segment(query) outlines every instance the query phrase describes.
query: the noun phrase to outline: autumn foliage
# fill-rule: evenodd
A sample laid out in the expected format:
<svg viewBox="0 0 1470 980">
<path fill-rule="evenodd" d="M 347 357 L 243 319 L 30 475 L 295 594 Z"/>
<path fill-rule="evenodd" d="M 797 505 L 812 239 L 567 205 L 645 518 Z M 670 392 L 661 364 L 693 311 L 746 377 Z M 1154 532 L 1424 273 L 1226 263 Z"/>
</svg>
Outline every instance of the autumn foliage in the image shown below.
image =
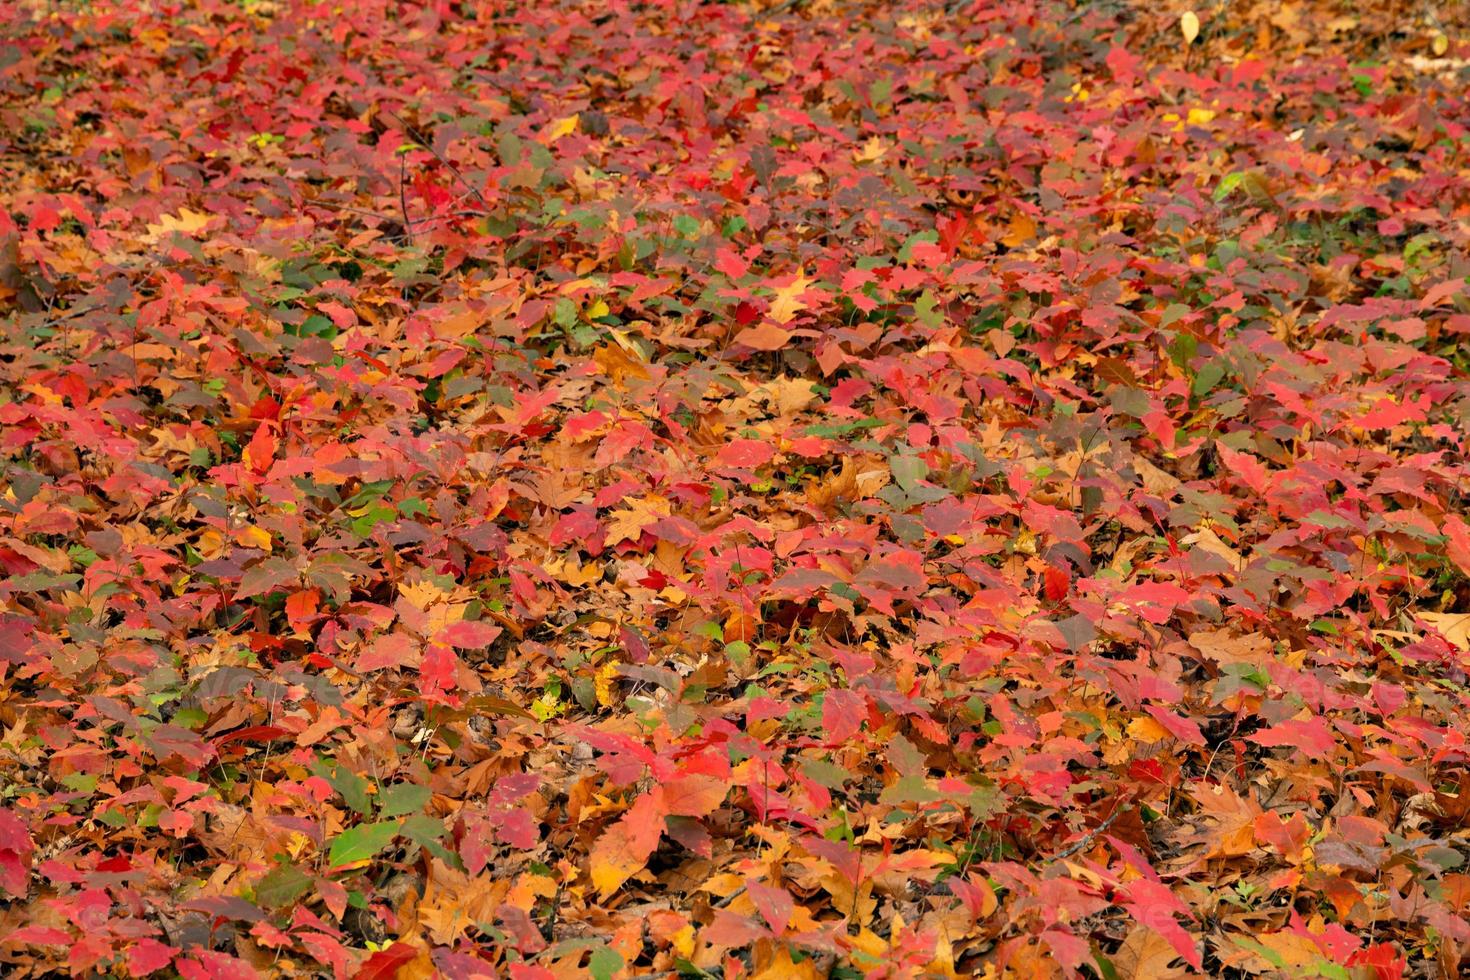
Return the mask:
<svg viewBox="0 0 1470 980">
<path fill-rule="evenodd" d="M 0 7 L 0 972 L 7 977 L 713 978 L 1318 976 L 1356 980 L 1459 976 L 1470 967 L 1470 468 L 1470 42 L 1464 5 L 1298 2 L 1200 5 L 1044 0 L 510 3 L 505 0 L 11 0 Z"/>
</svg>

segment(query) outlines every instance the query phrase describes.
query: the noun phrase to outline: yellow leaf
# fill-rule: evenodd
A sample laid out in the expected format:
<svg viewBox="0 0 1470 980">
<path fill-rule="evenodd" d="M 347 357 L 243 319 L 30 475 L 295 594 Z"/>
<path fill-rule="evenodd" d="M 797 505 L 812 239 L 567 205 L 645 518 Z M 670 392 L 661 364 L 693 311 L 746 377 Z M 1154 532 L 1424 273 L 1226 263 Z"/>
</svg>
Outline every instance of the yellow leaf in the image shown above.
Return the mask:
<svg viewBox="0 0 1470 980">
<path fill-rule="evenodd" d="M 876 161 L 888 152 L 889 147 L 879 136 L 873 136 L 863 146 L 853 152 L 854 163 L 862 163 Z"/>
<path fill-rule="evenodd" d="M 806 955 L 800 963 L 795 962 L 788 947 L 783 944 L 777 948 L 769 962 L 762 963 L 759 969 L 751 975 L 753 980 L 817 980 L 824 974 L 818 971 L 816 959 Z"/>
<path fill-rule="evenodd" d="M 610 547 L 624 540 L 638 541 L 644 529 L 670 513 L 670 503 L 665 499 L 654 495 L 643 498 L 627 500 L 623 508 L 610 512 L 605 545 Z"/>
<path fill-rule="evenodd" d="M 573 132 L 577 127 L 579 119 L 579 113 L 556 120 L 549 124 L 543 132 L 543 138 L 545 142 L 550 143 Z"/>
<path fill-rule="evenodd" d="M 1035 236 L 1037 229 L 1036 223 L 1027 215 L 1020 213 L 1015 213 L 1010 220 L 1007 232 L 1000 240 L 1009 248 L 1017 248 L 1031 239 Z"/>
<path fill-rule="evenodd" d="M 767 382 L 756 390 L 753 394 L 765 401 L 784 418 L 798 413 L 816 400 L 818 394 L 812 389 L 810 381 L 782 376 Z"/>
<path fill-rule="evenodd" d="M 1139 716 L 1130 722 L 1127 728 L 1127 734 L 1135 740 L 1147 743 L 1159 742 L 1169 737 L 1169 733 L 1161 724 L 1151 717 L 1147 716 Z"/>
<path fill-rule="evenodd" d="M 1436 32 L 1431 39 L 1431 48 L 1432 52 L 1435 57 L 1443 57 L 1447 52 L 1449 44 L 1448 37 L 1442 32 Z"/>
<path fill-rule="evenodd" d="M 805 278 L 804 273 L 798 272 L 796 279 L 787 286 L 778 288 L 769 310 L 769 317 L 777 323 L 784 325 L 794 318 L 797 313 L 806 308 L 807 304 L 800 298 L 810 286 L 812 281 Z"/>
<path fill-rule="evenodd" d="M 219 531 L 212 529 L 207 529 L 199 535 L 196 548 L 205 559 L 211 559 L 219 557 L 223 552 L 225 541 L 224 537 Z"/>
<path fill-rule="evenodd" d="M 1186 45 L 1192 44 L 1199 35 L 1200 23 L 1198 16 L 1192 11 L 1186 11 L 1180 18 L 1180 28 Z"/>
<path fill-rule="evenodd" d="M 187 208 L 181 208 L 177 216 L 161 215 L 158 224 L 148 223 L 146 239 L 151 242 L 156 241 L 169 233 L 180 232 L 193 237 L 206 226 L 212 216 L 202 212 L 193 211 Z"/>
<path fill-rule="evenodd" d="M 448 599 L 449 593 L 430 580 L 420 580 L 422 581 L 401 583 L 398 589 L 400 596 L 420 610 L 427 610 L 430 606 L 444 602 Z"/>
<path fill-rule="evenodd" d="M 603 707 L 610 707 L 614 705 L 613 694 L 613 682 L 618 673 L 618 665 L 614 663 L 609 663 L 598 669 L 594 679 L 596 702 Z"/>
<path fill-rule="evenodd" d="M 272 540 L 269 533 L 257 526 L 251 525 L 236 532 L 236 540 L 243 546 L 257 548 L 268 552 L 272 551 Z"/>
</svg>

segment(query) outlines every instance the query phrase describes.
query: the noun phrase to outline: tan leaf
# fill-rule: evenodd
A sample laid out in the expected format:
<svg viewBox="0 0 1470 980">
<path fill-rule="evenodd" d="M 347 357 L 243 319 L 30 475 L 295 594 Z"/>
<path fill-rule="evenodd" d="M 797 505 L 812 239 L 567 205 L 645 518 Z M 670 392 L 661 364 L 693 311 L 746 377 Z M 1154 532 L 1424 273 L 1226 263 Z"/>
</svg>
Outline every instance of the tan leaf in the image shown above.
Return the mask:
<svg viewBox="0 0 1470 980">
<path fill-rule="evenodd" d="M 1464 652 L 1470 652 L 1470 613 L 1418 613 L 1419 617 L 1435 629 L 1446 640 Z"/>
<path fill-rule="evenodd" d="M 151 243 L 156 242 L 167 235 L 176 232 L 195 237 L 211 220 L 211 215 L 201 212 L 193 211 L 187 208 L 181 208 L 177 216 L 164 214 L 160 216 L 158 224 L 148 223 L 145 240 Z"/>
<path fill-rule="evenodd" d="M 1180 956 L 1171 943 L 1154 930 L 1140 925 L 1131 930 L 1116 953 L 1110 958 L 1120 977 L 1129 980 L 1169 980 L 1188 975 L 1188 970 L 1170 966 Z"/>
<path fill-rule="evenodd" d="M 1136 455 L 1132 461 L 1133 468 L 1138 472 L 1144 488 L 1150 493 L 1167 499 L 1172 497 L 1182 485 L 1180 480 L 1142 457 Z"/>
<path fill-rule="evenodd" d="M 1189 635 L 1189 643 L 1207 657 L 1221 665 L 1242 663 L 1262 666 L 1273 659 L 1273 644 L 1270 638 L 1260 632 L 1234 636 L 1229 629 L 1214 630 L 1199 630 Z"/>
<path fill-rule="evenodd" d="M 1192 533 L 1181 539 L 1181 544 L 1196 546 L 1207 553 L 1223 559 L 1234 571 L 1241 571 L 1246 563 L 1244 557 L 1222 539 L 1213 529 L 1206 527 Z"/>
</svg>

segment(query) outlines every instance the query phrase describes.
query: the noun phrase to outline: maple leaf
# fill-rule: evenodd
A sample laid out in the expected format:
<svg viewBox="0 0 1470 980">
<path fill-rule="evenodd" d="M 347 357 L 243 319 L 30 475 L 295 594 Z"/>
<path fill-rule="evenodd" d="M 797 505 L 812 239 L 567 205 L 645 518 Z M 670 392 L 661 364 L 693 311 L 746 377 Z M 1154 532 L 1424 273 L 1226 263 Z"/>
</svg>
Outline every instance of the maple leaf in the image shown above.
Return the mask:
<svg viewBox="0 0 1470 980">
<path fill-rule="evenodd" d="M 29 867 L 31 856 L 35 850 L 34 843 L 26 826 L 14 813 L 7 809 L 0 809 L 0 887 L 16 898 L 23 898 L 28 892 Z"/>
<path fill-rule="evenodd" d="M 1470 819 L 1470 777 L 1459 772 L 1468 711 L 1450 692 L 1470 646 L 1470 528 L 1464 499 L 1467 305 L 1467 146 L 1430 125 L 1466 115 L 1456 67 L 1466 18 L 1446 6 L 1428 32 L 1363 32 L 1371 14 L 1320 4 L 1175 9 L 1136 31 L 1137 5 L 986 5 L 983 18 L 851 4 L 840 12 L 858 45 L 834 42 L 830 9 L 803 3 L 671 19 L 655 4 L 619 8 L 613 31 L 597 5 L 522 5 L 516 35 L 455 3 L 423 12 L 376 0 L 323 20 L 311 4 L 196 2 L 116 5 L 1 4 L 0 108 L 14 144 L 0 192 L 0 735 L 11 805 L 0 812 L 6 968 L 19 975 L 342 976 L 614 975 L 672 964 L 770 978 L 902 969 L 952 977 L 991 942 L 996 971 L 1160 976 L 1227 971 L 1403 975 L 1424 950 L 1455 976 L 1470 883 L 1439 836 Z M 1095 940 L 1110 900 L 1133 918 L 1119 948 Z M 1320 768 L 1350 776 L 1325 803 Z M 189 873 L 197 853 L 214 861 L 203 887 Z M 1059 90 L 1053 64 L 1080 66 Z"/>
<path fill-rule="evenodd" d="M 1451 644 L 1462 651 L 1470 652 L 1470 613 L 1432 613 L 1422 612 L 1417 615 L 1432 627 Z"/>
<path fill-rule="evenodd" d="M 804 298 L 813 282 L 800 271 L 790 283 L 776 289 L 767 313 L 771 320 L 780 325 L 784 325 L 792 320 L 801 311 L 809 307 Z"/>
<path fill-rule="evenodd" d="M 211 218 L 209 214 L 181 207 L 177 215 L 161 215 L 157 224 L 151 223 L 147 225 L 147 241 L 156 242 L 173 233 L 181 233 L 187 236 L 195 236 L 210 223 Z"/>
<path fill-rule="evenodd" d="M 629 499 L 624 502 L 624 506 L 609 513 L 606 528 L 605 543 L 610 546 L 626 540 L 637 543 L 645 529 L 671 513 L 671 504 L 667 499 L 651 494 L 642 497 Z"/>
<path fill-rule="evenodd" d="M 619 820 L 603 832 L 590 852 L 589 865 L 592 883 L 604 898 L 619 889 L 627 879 L 643 868 L 656 848 L 663 829 L 664 816 L 661 797 L 653 793 L 641 795 Z"/>
<path fill-rule="evenodd" d="M 757 351 L 774 351 L 784 349 L 792 340 L 792 335 L 776 323 L 769 320 L 763 320 L 760 324 L 746 328 L 734 336 L 736 342 Z"/>
<path fill-rule="evenodd" d="M 725 444 L 718 453 L 718 460 L 722 465 L 745 468 L 754 468 L 766 464 L 775 454 L 775 448 L 768 442 L 750 439 L 737 439 Z"/>
</svg>

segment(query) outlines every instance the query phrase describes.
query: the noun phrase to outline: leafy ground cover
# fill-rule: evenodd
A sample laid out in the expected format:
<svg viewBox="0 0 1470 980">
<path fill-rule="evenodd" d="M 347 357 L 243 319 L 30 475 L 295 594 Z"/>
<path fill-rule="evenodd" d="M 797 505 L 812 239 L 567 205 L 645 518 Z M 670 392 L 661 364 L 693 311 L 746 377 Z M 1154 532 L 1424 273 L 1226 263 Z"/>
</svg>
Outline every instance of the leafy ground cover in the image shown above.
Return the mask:
<svg viewBox="0 0 1470 980">
<path fill-rule="evenodd" d="M 1138 3 L 559 3 L 15 2 L 0 6 L 0 930 L 4 975 L 476 977 L 1324 976 L 1460 976 L 1469 946 L 1470 529 L 1465 506 L 1470 399 L 1470 114 L 1464 16 L 1408 4 L 1247 3 L 1191 10 Z"/>
</svg>

